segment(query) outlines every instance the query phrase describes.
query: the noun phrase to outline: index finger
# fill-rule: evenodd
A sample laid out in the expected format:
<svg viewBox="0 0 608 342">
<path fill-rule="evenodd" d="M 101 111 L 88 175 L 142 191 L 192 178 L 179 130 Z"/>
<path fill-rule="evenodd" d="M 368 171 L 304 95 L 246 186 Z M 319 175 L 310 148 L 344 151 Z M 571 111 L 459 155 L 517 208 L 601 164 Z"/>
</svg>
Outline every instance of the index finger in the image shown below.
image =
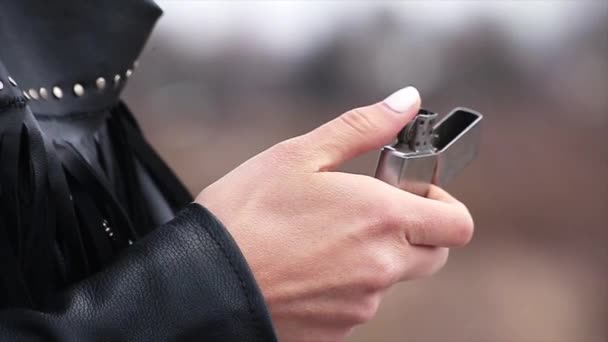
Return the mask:
<svg viewBox="0 0 608 342">
<path fill-rule="evenodd" d="M 431 186 L 428 199 L 402 191 L 399 192 L 398 203 L 402 203 L 400 211 L 406 238 L 411 245 L 419 245 L 443 247 L 457 247 L 466 245 L 472 238 L 474 227 L 472 218 L 466 206 L 442 189 L 436 186 Z"/>
</svg>

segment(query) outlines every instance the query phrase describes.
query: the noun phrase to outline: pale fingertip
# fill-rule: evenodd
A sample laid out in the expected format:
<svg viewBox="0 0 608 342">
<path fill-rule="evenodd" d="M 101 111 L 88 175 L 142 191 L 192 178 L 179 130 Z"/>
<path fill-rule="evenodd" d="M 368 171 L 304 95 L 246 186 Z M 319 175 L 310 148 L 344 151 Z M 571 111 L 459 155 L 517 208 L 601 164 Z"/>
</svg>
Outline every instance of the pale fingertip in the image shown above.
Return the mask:
<svg viewBox="0 0 608 342">
<path fill-rule="evenodd" d="M 407 113 L 412 111 L 416 111 L 420 105 L 420 95 L 417 89 L 411 86 L 408 86 L 397 91 L 388 96 L 383 102 L 388 108 L 397 113 Z"/>
</svg>

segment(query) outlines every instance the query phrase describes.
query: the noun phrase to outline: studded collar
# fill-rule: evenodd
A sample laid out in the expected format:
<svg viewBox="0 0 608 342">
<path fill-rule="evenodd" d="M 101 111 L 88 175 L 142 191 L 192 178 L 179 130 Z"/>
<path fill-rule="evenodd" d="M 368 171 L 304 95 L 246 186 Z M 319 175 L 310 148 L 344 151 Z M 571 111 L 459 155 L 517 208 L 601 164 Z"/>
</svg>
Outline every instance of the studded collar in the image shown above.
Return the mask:
<svg viewBox="0 0 608 342">
<path fill-rule="evenodd" d="M 120 94 L 127 80 L 138 66 L 136 60 L 156 21 L 163 11 L 150 0 L 125 0 L 117 1 L 95 0 L 59 0 L 51 2 L 47 0 L 0 0 L 0 63 L 5 66 L 0 68 L 0 99 L 25 99 L 34 114 L 55 115 L 64 115 L 102 110 L 118 103 Z"/>
</svg>

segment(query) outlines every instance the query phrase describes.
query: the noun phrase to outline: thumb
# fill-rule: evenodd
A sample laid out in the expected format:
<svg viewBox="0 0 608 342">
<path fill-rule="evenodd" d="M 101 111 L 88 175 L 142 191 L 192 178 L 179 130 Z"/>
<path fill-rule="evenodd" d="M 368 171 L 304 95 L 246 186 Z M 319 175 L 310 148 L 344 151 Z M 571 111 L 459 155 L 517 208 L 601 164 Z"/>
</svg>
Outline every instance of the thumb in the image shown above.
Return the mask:
<svg viewBox="0 0 608 342">
<path fill-rule="evenodd" d="M 399 90 L 389 96 L 383 101 L 369 106 L 353 109 L 343 114 L 335 119 L 300 137 L 304 140 L 308 148 L 318 156 L 315 161 L 320 170 L 332 170 L 344 162 L 364 153 L 381 147 L 392 141 L 398 133 L 417 113 L 420 107 L 420 95 L 414 87 L 407 87 Z"/>
</svg>

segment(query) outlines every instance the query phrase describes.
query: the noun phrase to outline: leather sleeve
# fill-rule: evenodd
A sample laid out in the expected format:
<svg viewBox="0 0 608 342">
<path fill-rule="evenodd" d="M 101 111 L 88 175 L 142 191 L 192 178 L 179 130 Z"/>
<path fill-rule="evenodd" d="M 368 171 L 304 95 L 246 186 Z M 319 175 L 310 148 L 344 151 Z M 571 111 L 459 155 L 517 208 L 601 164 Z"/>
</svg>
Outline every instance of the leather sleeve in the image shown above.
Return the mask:
<svg viewBox="0 0 608 342">
<path fill-rule="evenodd" d="M 42 311 L 11 309 L 0 311 L 0 340 L 5 341 L 233 341 L 276 341 L 273 329 L 262 295 L 246 262 L 234 241 L 224 227 L 209 211 L 197 204 L 191 204 L 172 220 L 126 250 L 110 267 L 78 284 L 56 298 Z"/>
</svg>

